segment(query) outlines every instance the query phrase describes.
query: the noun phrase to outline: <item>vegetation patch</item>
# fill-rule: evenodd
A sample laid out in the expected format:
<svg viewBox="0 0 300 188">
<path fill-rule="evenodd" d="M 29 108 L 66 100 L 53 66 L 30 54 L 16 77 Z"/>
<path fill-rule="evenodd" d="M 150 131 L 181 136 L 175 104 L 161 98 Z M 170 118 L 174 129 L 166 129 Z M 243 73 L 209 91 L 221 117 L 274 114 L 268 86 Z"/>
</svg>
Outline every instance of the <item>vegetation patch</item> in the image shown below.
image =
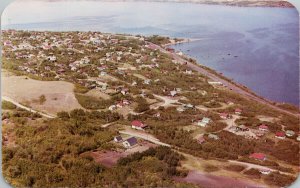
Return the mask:
<svg viewBox="0 0 300 188">
<path fill-rule="evenodd" d="M 270 185 L 283 187 L 288 186 L 289 186 L 296 181 L 296 179 L 295 177 L 283 174 L 281 174 L 278 172 L 272 172 L 272 173 L 268 175 L 263 177 L 264 181 L 268 184 Z"/>
<path fill-rule="evenodd" d="M 3 100 L 2 103 L 2 109 L 7 110 L 12 110 L 17 108 L 17 106 L 12 103 L 8 101 Z"/>
<path fill-rule="evenodd" d="M 239 165 L 229 165 L 225 167 L 225 169 L 230 171 L 239 172 L 243 171 L 245 168 L 245 166 Z"/>
<path fill-rule="evenodd" d="M 214 172 L 219 170 L 220 169 L 216 166 L 210 164 L 206 164 L 204 167 L 204 171 L 207 172 Z"/>
<path fill-rule="evenodd" d="M 87 109 L 93 110 L 102 109 L 108 108 L 112 103 L 112 101 L 110 100 L 106 100 L 90 96 L 88 96 L 80 94 L 75 94 L 76 97 L 78 101 L 81 106 Z"/>
</svg>

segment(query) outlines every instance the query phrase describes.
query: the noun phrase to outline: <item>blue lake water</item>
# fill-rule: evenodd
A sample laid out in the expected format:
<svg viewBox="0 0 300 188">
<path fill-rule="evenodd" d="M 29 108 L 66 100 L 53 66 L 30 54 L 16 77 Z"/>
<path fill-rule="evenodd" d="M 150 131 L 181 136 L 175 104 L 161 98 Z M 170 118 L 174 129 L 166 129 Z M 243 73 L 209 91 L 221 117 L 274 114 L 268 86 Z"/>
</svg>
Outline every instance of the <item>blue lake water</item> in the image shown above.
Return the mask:
<svg viewBox="0 0 300 188">
<path fill-rule="evenodd" d="M 90 31 L 151 35 L 156 34 L 173 37 L 196 38 L 202 40 L 173 46 L 177 49 L 197 59 L 199 63 L 212 68 L 239 83 L 248 87 L 259 95 L 278 102 L 286 102 L 299 105 L 299 16 L 296 9 L 278 8 L 252 8 L 182 3 L 136 2 L 114 2 L 84 1 L 43 1 L 27 0 L 25 1 L 17 1 L 8 6 L 2 16 L 2 29 L 48 30 L 55 31 L 67 31 L 71 30 Z"/>
</svg>

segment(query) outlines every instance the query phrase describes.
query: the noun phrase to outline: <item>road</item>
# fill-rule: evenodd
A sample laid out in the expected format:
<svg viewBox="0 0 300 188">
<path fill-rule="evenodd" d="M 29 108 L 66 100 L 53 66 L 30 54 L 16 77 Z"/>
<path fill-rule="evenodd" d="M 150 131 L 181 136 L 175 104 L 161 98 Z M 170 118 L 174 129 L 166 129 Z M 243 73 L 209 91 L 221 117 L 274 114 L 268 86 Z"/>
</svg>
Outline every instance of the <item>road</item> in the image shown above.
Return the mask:
<svg viewBox="0 0 300 188">
<path fill-rule="evenodd" d="M 229 160 L 225 162 L 227 166 L 229 163 L 233 165 L 238 165 L 245 166 L 245 169 L 242 171 L 246 171 L 252 168 L 259 170 L 270 170 L 271 172 L 275 172 L 277 171 L 281 173 L 282 174 L 294 176 L 296 174 L 293 174 L 276 170 L 265 166 L 255 164 L 244 162 L 233 160 Z M 194 161 L 201 162 L 199 163 L 205 164 L 207 161 L 207 159 L 200 158 L 180 151 L 176 151 L 179 153 L 186 157 L 186 158 L 191 160 Z M 197 166 L 195 165 L 192 165 L 188 166 L 189 170 L 199 170 Z M 223 163 L 220 161 L 216 161 L 216 164 L 221 163 Z M 210 161 L 214 161 L 212 158 Z"/>
<path fill-rule="evenodd" d="M 124 134 L 139 138 L 146 140 L 155 144 L 169 147 L 173 147 L 171 145 L 164 143 L 160 141 L 152 135 L 145 132 L 138 131 L 130 129 L 126 129 L 128 130 L 120 131 L 119 132 L 120 134 Z M 272 169 L 268 167 L 260 165 L 244 162 L 233 160 L 229 160 L 226 162 L 237 165 L 241 165 L 246 166 L 245 170 L 244 171 L 254 168 L 260 170 L 269 170 L 272 172 L 278 171 L 279 170 Z M 177 151 L 180 153 L 184 155 L 185 156 L 189 156 L 187 157 L 192 158 L 195 160 L 200 161 L 205 160 L 183 152 Z M 293 174 L 285 172 L 279 171 L 282 174 L 290 175 L 294 175 Z"/>
<path fill-rule="evenodd" d="M 8 97 L 4 96 L 2 96 L 2 100 L 4 100 L 12 103 L 18 107 L 33 113 L 37 113 L 44 117 L 49 118 L 55 118 L 55 116 L 41 112 L 36 111 L 29 107 L 27 107 L 19 103 Z"/>
<path fill-rule="evenodd" d="M 260 170 L 268 170 L 272 172 L 275 172 L 279 170 L 276 170 L 268 167 L 255 164 L 244 162 L 232 160 L 229 160 L 227 161 L 233 164 L 245 166 L 247 167 L 242 171 L 246 171 L 252 168 Z M 295 174 L 279 171 L 282 174 L 288 175 L 291 176 L 291 175 L 294 176 Z"/>
<path fill-rule="evenodd" d="M 173 106 L 174 103 L 180 103 L 180 104 L 182 103 L 178 102 L 178 99 L 173 99 L 169 97 L 165 96 L 161 96 L 153 94 L 155 95 L 153 96 L 163 101 L 163 104 L 159 106 L 167 107 L 169 106 Z"/>
<path fill-rule="evenodd" d="M 157 49 L 164 53 L 168 54 L 180 63 L 184 65 L 184 64 L 191 69 L 200 73 L 201 74 L 206 76 L 212 80 L 216 82 L 220 82 L 225 86 L 231 90 L 244 96 L 248 99 L 250 99 L 260 103 L 264 104 L 273 109 L 290 115 L 298 117 L 300 114 L 291 112 L 278 107 L 279 106 L 274 105 L 269 101 L 267 100 L 254 95 L 244 89 L 242 89 L 242 86 L 239 86 L 228 81 L 222 78 L 217 75 L 212 73 L 207 70 L 184 59 L 180 56 L 174 53 L 170 52 L 166 50 L 160 46 L 149 42 L 147 42 L 147 43 L 151 49 Z"/>
<path fill-rule="evenodd" d="M 106 128 L 113 124 L 114 123 L 116 122 L 110 122 L 112 123 L 108 123 L 100 126 L 103 128 Z"/>
</svg>

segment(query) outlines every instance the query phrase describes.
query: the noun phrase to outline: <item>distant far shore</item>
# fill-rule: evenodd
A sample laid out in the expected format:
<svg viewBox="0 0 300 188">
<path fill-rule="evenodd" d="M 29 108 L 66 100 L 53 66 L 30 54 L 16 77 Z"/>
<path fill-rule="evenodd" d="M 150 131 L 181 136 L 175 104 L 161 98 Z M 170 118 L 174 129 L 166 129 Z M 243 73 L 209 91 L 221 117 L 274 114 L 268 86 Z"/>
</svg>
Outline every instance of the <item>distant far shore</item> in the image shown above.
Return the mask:
<svg viewBox="0 0 300 188">
<path fill-rule="evenodd" d="M 200 4 L 219 5 L 233 6 L 244 7 L 271 7 L 290 8 L 295 8 L 292 4 L 286 1 L 280 0 L 106 0 L 104 1 L 118 2 L 122 1 L 141 2 L 165 2 L 184 3 L 195 3 Z"/>
</svg>

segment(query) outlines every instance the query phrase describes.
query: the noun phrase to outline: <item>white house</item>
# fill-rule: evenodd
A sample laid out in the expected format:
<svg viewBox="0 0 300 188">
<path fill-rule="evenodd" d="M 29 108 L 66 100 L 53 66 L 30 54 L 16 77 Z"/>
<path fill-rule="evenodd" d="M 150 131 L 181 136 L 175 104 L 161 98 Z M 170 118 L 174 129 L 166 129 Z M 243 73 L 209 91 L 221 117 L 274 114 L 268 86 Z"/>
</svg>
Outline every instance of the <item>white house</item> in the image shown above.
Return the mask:
<svg viewBox="0 0 300 188">
<path fill-rule="evenodd" d="M 119 135 L 114 137 L 114 141 L 118 143 L 119 142 L 123 141 L 123 138 Z"/>
<path fill-rule="evenodd" d="M 211 121 L 211 119 L 206 117 L 205 116 L 202 120 L 198 121 L 197 125 L 202 127 L 206 127 L 208 123 L 209 124 Z"/>
<path fill-rule="evenodd" d="M 185 74 L 191 75 L 192 74 L 192 70 L 187 70 L 186 69 Z"/>
<path fill-rule="evenodd" d="M 219 136 L 214 134 L 210 134 L 209 133 L 208 138 L 216 140 L 220 139 L 219 138 Z"/>
<path fill-rule="evenodd" d="M 185 111 L 185 107 L 184 106 L 180 106 L 175 109 L 179 112 L 184 112 Z"/>
<path fill-rule="evenodd" d="M 174 97 L 177 95 L 177 91 L 175 90 L 171 91 L 170 90 L 170 94 L 173 98 Z"/>
<path fill-rule="evenodd" d="M 145 81 L 144 79 L 144 84 L 149 85 L 151 81 L 150 79 L 146 79 Z"/>
<path fill-rule="evenodd" d="M 131 85 L 132 86 L 136 86 L 137 84 L 136 80 L 135 82 L 134 80 Z"/>
<path fill-rule="evenodd" d="M 291 137 L 295 135 L 295 132 L 291 130 L 288 130 L 285 132 L 286 136 Z"/>
<path fill-rule="evenodd" d="M 267 175 L 271 173 L 271 170 L 269 169 L 261 169 L 258 171 L 262 174 Z"/>
<path fill-rule="evenodd" d="M 108 74 L 104 71 L 101 71 L 100 74 L 100 76 L 104 76 Z"/>
<path fill-rule="evenodd" d="M 137 143 L 138 143 L 136 138 L 134 137 L 132 137 L 128 139 L 123 142 L 123 146 L 126 148 L 131 148 L 137 145 Z"/>
<path fill-rule="evenodd" d="M 111 105 L 111 107 L 110 105 L 108 109 L 111 111 L 115 110 L 117 107 L 116 105 Z"/>
<path fill-rule="evenodd" d="M 57 60 L 56 56 L 48 56 L 47 59 L 48 61 L 55 62 Z"/>
</svg>

